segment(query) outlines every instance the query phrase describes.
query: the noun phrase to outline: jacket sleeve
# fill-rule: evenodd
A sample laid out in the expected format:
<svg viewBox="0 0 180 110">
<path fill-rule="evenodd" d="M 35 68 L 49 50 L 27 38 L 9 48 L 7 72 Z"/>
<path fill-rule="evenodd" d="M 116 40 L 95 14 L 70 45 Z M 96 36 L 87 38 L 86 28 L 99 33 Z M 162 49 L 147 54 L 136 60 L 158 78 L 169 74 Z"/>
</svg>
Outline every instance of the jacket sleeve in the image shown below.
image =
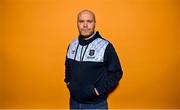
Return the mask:
<svg viewBox="0 0 180 110">
<path fill-rule="evenodd" d="M 119 59 L 113 46 L 111 43 L 109 43 L 106 48 L 104 58 L 105 63 L 106 63 L 107 72 L 99 79 L 100 80 L 96 82 L 95 87 L 100 95 L 106 93 L 107 93 L 113 90 L 117 85 L 119 81 L 122 77 L 122 73 L 123 74 Z"/>
<path fill-rule="evenodd" d="M 70 59 L 67 58 L 67 54 L 66 53 L 65 66 L 65 77 L 64 82 L 68 85 L 70 83 L 71 75 L 71 68 Z M 69 45 L 68 47 L 67 51 L 68 53 Z"/>
</svg>

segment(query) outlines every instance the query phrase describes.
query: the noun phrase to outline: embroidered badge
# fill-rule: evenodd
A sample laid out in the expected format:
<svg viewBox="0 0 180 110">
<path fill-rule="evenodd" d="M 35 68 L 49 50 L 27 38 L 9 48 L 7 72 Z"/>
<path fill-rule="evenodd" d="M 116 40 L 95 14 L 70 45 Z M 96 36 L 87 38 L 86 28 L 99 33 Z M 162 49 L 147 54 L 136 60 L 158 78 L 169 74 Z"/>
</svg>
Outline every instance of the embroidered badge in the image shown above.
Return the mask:
<svg viewBox="0 0 180 110">
<path fill-rule="evenodd" d="M 73 49 L 71 54 L 75 54 L 75 49 L 74 51 Z"/>
<path fill-rule="evenodd" d="M 95 54 L 95 50 L 90 50 L 89 53 L 90 56 L 93 56 Z"/>
</svg>

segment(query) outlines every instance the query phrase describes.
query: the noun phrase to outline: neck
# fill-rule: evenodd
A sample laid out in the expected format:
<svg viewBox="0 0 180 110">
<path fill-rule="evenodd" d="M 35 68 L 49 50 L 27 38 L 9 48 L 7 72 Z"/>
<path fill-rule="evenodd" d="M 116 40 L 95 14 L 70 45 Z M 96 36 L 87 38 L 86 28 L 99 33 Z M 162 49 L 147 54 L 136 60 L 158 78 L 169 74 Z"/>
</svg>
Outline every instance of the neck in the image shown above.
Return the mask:
<svg viewBox="0 0 180 110">
<path fill-rule="evenodd" d="M 92 38 L 96 33 L 95 31 L 92 35 L 86 38 L 84 38 L 84 40 L 88 40 Z"/>
</svg>

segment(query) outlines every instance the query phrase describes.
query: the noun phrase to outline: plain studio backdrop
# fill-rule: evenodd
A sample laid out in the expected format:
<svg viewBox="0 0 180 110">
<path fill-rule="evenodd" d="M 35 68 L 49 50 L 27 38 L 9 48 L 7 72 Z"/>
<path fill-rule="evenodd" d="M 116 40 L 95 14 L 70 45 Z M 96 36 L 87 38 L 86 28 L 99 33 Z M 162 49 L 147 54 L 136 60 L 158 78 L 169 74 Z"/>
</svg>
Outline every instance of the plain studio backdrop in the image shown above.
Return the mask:
<svg viewBox="0 0 180 110">
<path fill-rule="evenodd" d="M 76 24 L 77 17 L 77 13 L 84 9 L 91 9 L 96 15 L 97 21 L 96 28 L 103 36 L 105 38 L 112 42 L 117 52 L 121 62 L 124 73 L 123 77 L 115 91 L 108 98 L 110 108 L 180 108 L 180 64 L 179 60 L 180 56 L 180 47 L 179 43 L 180 31 L 179 22 L 180 18 L 180 4 L 179 0 L 1 0 L 0 3 L 0 57 L 0 108 L 68 108 L 69 100 L 69 93 L 64 81 L 65 67 L 64 65 L 67 47 L 70 42 L 78 36 L 78 32 Z"/>
</svg>

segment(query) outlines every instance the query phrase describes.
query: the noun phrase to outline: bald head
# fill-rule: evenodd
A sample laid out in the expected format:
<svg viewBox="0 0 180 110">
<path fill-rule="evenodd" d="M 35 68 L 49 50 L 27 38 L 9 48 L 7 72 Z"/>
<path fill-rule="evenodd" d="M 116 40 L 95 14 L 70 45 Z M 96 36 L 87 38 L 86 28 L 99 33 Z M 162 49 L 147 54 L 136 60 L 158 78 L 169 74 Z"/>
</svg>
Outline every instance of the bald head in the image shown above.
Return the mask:
<svg viewBox="0 0 180 110">
<path fill-rule="evenodd" d="M 92 11 L 88 10 L 84 10 L 78 13 L 77 22 L 78 29 L 81 36 L 83 36 L 83 37 L 88 39 L 94 32 L 95 30 L 95 23 L 96 23 L 95 19 L 95 15 Z"/>
<path fill-rule="evenodd" d="M 78 13 L 77 21 L 79 18 L 79 17 L 83 15 L 84 14 L 88 14 L 93 17 L 94 22 L 96 22 L 95 15 L 92 11 L 86 9 L 81 11 Z"/>
</svg>

